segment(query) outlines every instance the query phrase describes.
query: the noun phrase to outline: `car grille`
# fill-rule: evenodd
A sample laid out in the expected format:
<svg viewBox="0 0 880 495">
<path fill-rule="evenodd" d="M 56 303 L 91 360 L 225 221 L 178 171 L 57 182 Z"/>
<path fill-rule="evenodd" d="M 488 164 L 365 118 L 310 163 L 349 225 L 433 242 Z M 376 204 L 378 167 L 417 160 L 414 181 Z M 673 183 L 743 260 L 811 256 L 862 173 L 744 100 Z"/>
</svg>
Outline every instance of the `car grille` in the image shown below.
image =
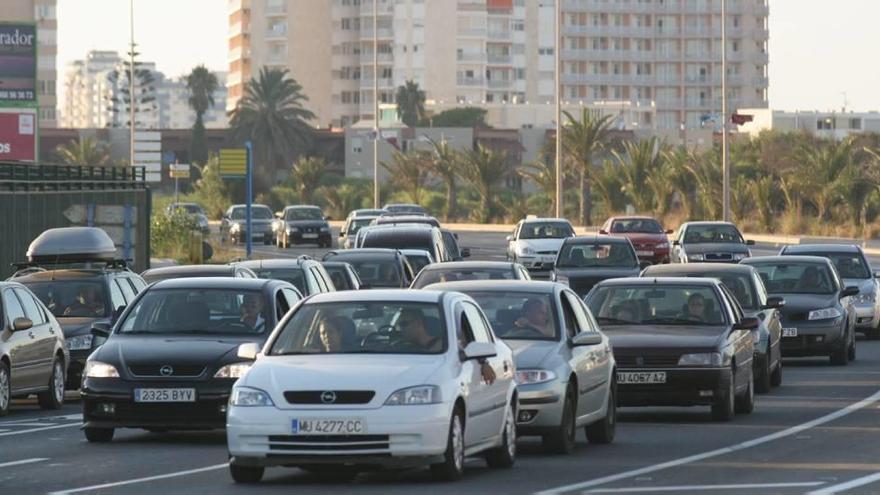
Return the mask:
<svg viewBox="0 0 880 495">
<path fill-rule="evenodd" d="M 676 355 L 662 356 L 621 355 L 615 355 L 615 359 L 618 367 L 631 368 L 644 368 L 677 366 L 680 356 Z"/>
<path fill-rule="evenodd" d="M 147 365 L 130 365 L 129 370 L 132 375 L 142 377 L 196 377 L 203 374 L 206 367 L 200 364 L 194 365 L 157 364 L 149 364 Z M 161 369 L 165 366 L 169 366 L 173 369 L 171 374 L 162 374 Z"/>
<path fill-rule="evenodd" d="M 284 391 L 284 398 L 291 404 L 338 404 L 342 405 L 361 404 L 366 404 L 370 402 L 375 395 L 374 391 Z M 329 401 L 322 400 L 322 396 L 328 392 L 335 394 L 335 400 Z"/>
<path fill-rule="evenodd" d="M 339 453 L 368 450 L 372 451 L 379 450 L 388 450 L 390 446 L 390 435 L 274 435 L 268 437 L 270 451 L 294 452 L 299 451 L 321 451 Z"/>
<path fill-rule="evenodd" d="M 783 320 L 783 325 L 787 322 L 800 322 L 807 321 L 809 316 L 809 312 L 800 312 L 796 313 L 792 313 L 784 315 Z"/>
<path fill-rule="evenodd" d="M 569 287 L 579 295 L 585 295 L 597 284 L 607 277 L 578 277 L 576 278 L 569 278 Z"/>
<path fill-rule="evenodd" d="M 733 260 L 733 255 L 730 253 L 706 253 L 704 256 L 705 261 L 710 262 L 727 262 Z"/>
<path fill-rule="evenodd" d="M 536 254 L 541 255 L 556 255 L 557 253 L 558 252 L 554 250 L 551 250 L 547 251 L 537 251 Z"/>
</svg>

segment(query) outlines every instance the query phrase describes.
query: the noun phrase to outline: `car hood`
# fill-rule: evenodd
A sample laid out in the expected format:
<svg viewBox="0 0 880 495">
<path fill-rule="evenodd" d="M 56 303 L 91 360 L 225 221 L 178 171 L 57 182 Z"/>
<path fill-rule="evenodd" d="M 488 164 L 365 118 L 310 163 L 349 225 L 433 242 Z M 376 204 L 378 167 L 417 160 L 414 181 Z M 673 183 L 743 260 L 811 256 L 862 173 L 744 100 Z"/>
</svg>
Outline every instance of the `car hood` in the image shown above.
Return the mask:
<svg viewBox="0 0 880 495">
<path fill-rule="evenodd" d="M 89 334 L 94 323 L 101 323 L 110 322 L 109 318 L 103 317 L 57 317 L 56 315 L 56 319 L 61 326 L 65 338 Z"/>
<path fill-rule="evenodd" d="M 129 336 L 114 334 L 99 349 L 93 356 L 95 360 L 121 366 L 126 369 L 131 366 L 160 365 L 168 364 L 174 366 L 223 364 L 241 361 L 237 356 L 237 349 L 241 344 L 251 342 L 263 343 L 261 339 L 250 336 L 194 336 L 190 335 L 180 336 L 158 335 L 149 337 L 141 335 Z"/>
<path fill-rule="evenodd" d="M 689 243 L 682 246 L 688 254 L 717 253 L 743 253 L 748 254 L 749 250 L 747 244 L 731 243 Z"/>
<path fill-rule="evenodd" d="M 545 362 L 553 355 L 557 353 L 559 342 L 551 341 L 519 340 L 508 339 L 503 341 L 511 348 L 515 361 L 516 369 L 542 368 L 546 366 Z"/>
<path fill-rule="evenodd" d="M 544 239 L 521 239 L 516 242 L 519 247 L 529 247 L 537 251 L 558 251 L 565 240 L 564 238 L 548 238 Z"/>
<path fill-rule="evenodd" d="M 718 326 L 689 326 L 667 325 L 643 325 L 635 326 L 613 325 L 603 325 L 602 329 L 610 339 L 615 351 L 629 349 L 643 348 L 654 349 L 700 349 L 715 348 L 724 340 L 726 327 Z"/>
<path fill-rule="evenodd" d="M 839 302 L 835 294 L 830 295 L 824 294 L 819 295 L 815 294 L 801 294 L 773 293 L 785 299 L 785 304 L 779 311 L 784 317 L 788 317 L 803 313 L 809 313 L 809 311 L 838 306 Z"/>
</svg>

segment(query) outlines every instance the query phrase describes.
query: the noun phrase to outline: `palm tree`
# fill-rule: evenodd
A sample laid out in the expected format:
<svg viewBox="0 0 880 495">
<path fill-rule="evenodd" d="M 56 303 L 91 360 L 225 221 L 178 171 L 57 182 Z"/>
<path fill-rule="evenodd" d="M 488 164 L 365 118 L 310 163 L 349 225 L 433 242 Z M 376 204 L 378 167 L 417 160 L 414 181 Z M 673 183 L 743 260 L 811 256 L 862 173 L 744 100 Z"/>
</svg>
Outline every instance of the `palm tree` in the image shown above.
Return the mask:
<svg viewBox="0 0 880 495">
<path fill-rule="evenodd" d="M 697 213 L 697 201 L 695 196 L 693 176 L 689 169 L 689 165 L 693 163 L 698 159 L 693 152 L 685 147 L 681 146 L 671 150 L 667 150 L 664 154 L 668 169 L 669 179 L 672 188 L 676 192 L 681 203 L 683 214 L 685 218 L 690 218 Z"/>
<path fill-rule="evenodd" d="M 599 118 L 593 116 L 588 109 L 584 108 L 581 114 L 581 119 L 577 120 L 568 112 L 564 112 L 568 122 L 562 130 L 562 147 L 564 152 L 571 161 L 579 177 L 578 184 L 578 202 L 579 220 L 581 225 L 589 225 L 591 218 L 589 191 L 589 181 L 594 157 L 598 151 L 602 149 L 606 143 L 612 123 L 610 114 Z"/>
<path fill-rule="evenodd" d="M 838 177 L 839 189 L 849 209 L 854 223 L 861 231 L 862 235 L 866 234 L 864 230 L 867 223 L 867 213 L 870 203 L 869 199 L 871 195 L 877 193 L 880 186 L 880 153 L 868 148 L 863 148 L 864 154 L 860 154 L 859 159 L 851 162 Z"/>
<path fill-rule="evenodd" d="M 623 210 L 625 205 L 625 195 L 622 191 L 623 186 L 622 171 L 618 166 L 606 159 L 602 165 L 594 169 L 592 184 L 597 192 L 598 198 L 606 216 L 611 216 L 616 212 Z"/>
<path fill-rule="evenodd" d="M 426 97 L 424 92 L 415 81 L 407 80 L 404 85 L 398 87 L 396 92 L 395 99 L 397 106 L 397 110 L 398 118 L 409 127 L 415 127 L 425 116 L 425 108 L 424 106 Z"/>
<path fill-rule="evenodd" d="M 491 215 L 493 199 L 498 184 L 511 173 L 511 165 L 505 154 L 477 144 L 476 149 L 469 151 L 460 162 L 459 171 L 460 176 L 474 187 L 480 198 L 480 210 L 476 212 L 476 218 L 479 223 L 487 223 Z"/>
<path fill-rule="evenodd" d="M 551 217 L 555 209 L 556 173 L 555 166 L 546 163 L 542 161 L 537 161 L 517 171 L 521 177 L 532 182 L 545 194 L 550 198 L 550 208 L 548 213 Z"/>
<path fill-rule="evenodd" d="M 291 177 L 294 182 L 301 201 L 305 204 L 312 204 L 312 193 L 316 190 L 323 175 L 326 169 L 326 163 L 324 159 L 319 157 L 305 157 L 296 162 L 292 168 Z"/>
<path fill-rule="evenodd" d="M 205 141 L 205 131 L 203 117 L 209 108 L 213 107 L 214 103 L 213 93 L 218 89 L 218 81 L 216 75 L 211 72 L 202 64 L 193 69 L 186 79 L 187 88 L 190 93 L 188 101 L 189 105 L 197 115 L 193 128 L 193 134 L 190 149 L 190 160 L 194 163 L 204 163 L 208 158 L 208 153 Z"/>
<path fill-rule="evenodd" d="M 381 166 L 387 170 L 391 176 L 391 182 L 406 192 L 409 196 L 411 201 L 416 204 L 421 204 L 422 195 L 428 178 L 428 168 L 426 164 L 431 161 L 429 153 L 425 151 L 417 150 L 411 151 L 406 153 L 394 150 L 391 163 L 382 162 Z"/>
<path fill-rule="evenodd" d="M 717 150 L 710 150 L 702 155 L 700 159 L 684 164 L 690 175 L 694 185 L 695 203 L 700 206 L 700 213 L 696 216 L 708 220 L 720 219 L 722 212 L 722 172 Z"/>
<path fill-rule="evenodd" d="M 459 153 L 454 150 L 445 139 L 438 142 L 428 138 L 433 147 L 431 159 L 426 161 L 425 164 L 430 172 L 432 173 L 444 183 L 446 190 L 446 204 L 445 221 L 448 222 L 455 218 L 457 207 L 457 199 L 456 182 L 458 162 L 460 160 Z"/>
<path fill-rule="evenodd" d="M 658 214 L 665 213 L 672 189 L 671 183 L 667 178 L 664 159 L 660 143 L 656 136 L 636 143 L 630 142 L 623 142 L 623 153 L 613 150 L 612 154 L 621 170 L 622 189 L 631 203 L 637 211 L 647 213 L 657 208 L 661 210 Z"/>
<path fill-rule="evenodd" d="M 92 166 L 104 166 L 109 164 L 109 155 L 106 144 L 97 142 L 93 137 L 87 137 L 78 140 L 72 139 L 66 144 L 57 146 L 55 152 L 62 163 L 69 165 Z"/>
<path fill-rule="evenodd" d="M 774 177 L 768 176 L 759 177 L 755 181 L 751 183 L 751 194 L 763 229 L 768 232 L 772 231 L 775 214 L 773 207 L 773 199 L 775 195 L 775 184 Z"/>
<path fill-rule="evenodd" d="M 258 181 L 261 189 L 265 192 L 275 182 L 280 170 L 287 164 L 296 149 L 308 148 L 312 141 L 312 130 L 307 121 L 315 118 L 314 114 L 302 106 L 308 99 L 302 92 L 302 86 L 289 76 L 286 69 L 271 69 L 264 67 L 256 78 L 252 78 L 245 86 L 244 95 L 233 112 L 230 123 L 233 138 L 240 142 L 251 141 L 254 145 Z"/>
<path fill-rule="evenodd" d="M 342 184 L 335 187 L 325 186 L 319 190 L 320 196 L 325 200 L 327 207 L 327 213 L 334 218 L 341 219 L 345 218 L 349 212 L 362 206 L 363 199 L 367 196 L 367 193 L 361 185 L 355 184 Z"/>
<path fill-rule="evenodd" d="M 804 181 L 804 191 L 817 211 L 817 215 L 820 221 L 828 220 L 828 215 L 831 208 L 841 199 L 839 177 L 846 169 L 852 165 L 852 140 L 848 138 L 840 142 L 830 141 L 818 146 L 804 146 L 800 148 L 799 155 L 803 166 L 799 175 Z"/>
</svg>

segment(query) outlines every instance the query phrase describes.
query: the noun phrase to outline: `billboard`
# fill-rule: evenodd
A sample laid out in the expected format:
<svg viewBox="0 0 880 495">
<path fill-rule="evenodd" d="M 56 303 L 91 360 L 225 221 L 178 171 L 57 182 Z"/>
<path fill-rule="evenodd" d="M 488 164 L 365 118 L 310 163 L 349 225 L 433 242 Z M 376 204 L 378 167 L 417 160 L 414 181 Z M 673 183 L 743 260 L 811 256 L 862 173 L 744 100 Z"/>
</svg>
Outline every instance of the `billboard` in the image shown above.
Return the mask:
<svg viewBox="0 0 880 495">
<path fill-rule="evenodd" d="M 9 103 L 20 104 L 35 104 L 37 100 L 37 29 L 35 23 L 0 23 L 0 105 Z"/>
<path fill-rule="evenodd" d="M 0 111 L 0 160 L 36 161 L 37 134 L 37 116 L 35 111 L 30 109 L 6 109 Z"/>
</svg>

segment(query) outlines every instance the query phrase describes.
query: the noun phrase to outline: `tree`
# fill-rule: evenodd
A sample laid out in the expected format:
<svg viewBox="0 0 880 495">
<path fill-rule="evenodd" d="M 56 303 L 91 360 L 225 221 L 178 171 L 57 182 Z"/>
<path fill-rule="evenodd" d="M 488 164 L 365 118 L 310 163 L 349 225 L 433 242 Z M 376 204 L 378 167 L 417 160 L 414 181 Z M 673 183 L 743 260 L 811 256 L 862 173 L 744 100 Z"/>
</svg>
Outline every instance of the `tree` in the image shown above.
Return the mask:
<svg viewBox="0 0 880 495">
<path fill-rule="evenodd" d="M 578 203 L 579 221 L 581 225 L 589 225 L 591 221 L 591 213 L 588 182 L 595 154 L 605 146 L 612 123 L 612 117 L 608 115 L 600 117 L 595 116 L 585 107 L 582 111 L 580 120 L 576 120 L 570 112 L 564 112 L 567 122 L 562 131 L 562 147 L 567 159 L 571 160 L 572 165 L 578 176 Z"/>
<path fill-rule="evenodd" d="M 480 223 L 487 223 L 491 216 L 493 199 L 498 185 L 511 171 L 511 166 L 503 152 L 498 152 L 477 144 L 477 148 L 466 153 L 460 163 L 459 172 L 460 176 L 474 187 L 480 198 L 480 209 L 476 213 L 476 220 Z"/>
<path fill-rule="evenodd" d="M 108 105 L 107 109 L 112 113 L 113 118 L 107 123 L 107 127 L 122 128 L 132 127 L 130 116 L 132 105 L 134 108 L 135 127 L 144 127 L 144 122 L 138 121 L 138 113 L 157 110 L 155 83 L 155 77 L 150 69 L 143 68 L 144 64 L 136 60 L 140 53 L 128 51 L 129 58 L 122 62 L 122 71 L 115 69 L 107 74 L 107 80 L 114 90 L 105 98 Z M 135 91 L 134 96 L 130 94 L 130 82 L 133 78 L 135 82 L 134 87 Z"/>
<path fill-rule="evenodd" d="M 839 189 L 849 210 L 853 222 L 863 236 L 866 234 L 865 229 L 867 222 L 867 213 L 870 195 L 877 193 L 880 186 L 880 153 L 865 147 L 858 154 L 858 159 L 851 161 L 838 178 Z"/>
<path fill-rule="evenodd" d="M 693 185 L 695 197 L 695 204 L 699 206 L 699 211 L 695 216 L 702 219 L 709 220 L 720 219 L 723 207 L 722 202 L 722 169 L 719 159 L 720 153 L 716 150 L 709 150 L 693 161 L 686 162 L 685 167 L 690 174 Z"/>
<path fill-rule="evenodd" d="M 312 194 L 318 187 L 320 180 L 326 169 L 326 163 L 324 159 L 319 157 L 308 157 L 302 158 L 293 165 L 292 170 L 291 177 L 294 182 L 301 201 L 305 204 L 312 204 L 313 199 Z"/>
<path fill-rule="evenodd" d="M 227 185 L 220 176 L 219 171 L 219 159 L 215 156 L 210 158 L 204 165 L 200 167 L 196 164 L 192 165 L 200 171 L 201 178 L 197 180 L 193 186 L 193 197 L 205 210 L 207 217 L 216 219 L 220 218 L 225 210 L 232 202 L 231 194 L 228 190 Z"/>
<path fill-rule="evenodd" d="M 348 183 L 332 187 L 328 186 L 322 187 L 319 191 L 321 197 L 325 200 L 328 214 L 337 219 L 344 219 L 350 211 L 363 207 L 363 199 L 367 197 L 369 193 L 362 184 L 346 184 Z"/>
<path fill-rule="evenodd" d="M 775 214 L 773 206 L 773 199 L 775 195 L 775 188 L 774 177 L 768 175 L 756 179 L 750 186 L 753 200 L 758 213 L 761 226 L 765 231 L 770 232 L 773 228 Z"/>
<path fill-rule="evenodd" d="M 803 145 L 799 151 L 802 167 L 798 173 L 802 179 L 803 191 L 816 209 L 817 215 L 820 221 L 826 221 L 831 207 L 841 199 L 838 178 L 852 163 L 852 139 L 846 139 L 840 142 L 830 140 L 818 146 Z"/>
<path fill-rule="evenodd" d="M 660 143 L 656 137 L 637 142 L 623 142 L 623 152 L 611 151 L 621 170 L 622 190 L 635 209 L 640 212 L 647 213 L 657 209 L 658 216 L 664 214 L 672 193 L 672 186 L 667 173 Z"/>
<path fill-rule="evenodd" d="M 428 178 L 428 170 L 427 163 L 431 161 L 429 153 L 425 151 L 419 150 L 410 151 L 406 153 L 394 150 L 391 163 L 383 162 L 380 165 L 387 170 L 391 175 L 391 182 L 398 187 L 404 190 L 408 195 L 413 203 L 417 204 L 421 204 L 422 194 Z"/>
<path fill-rule="evenodd" d="M 485 118 L 487 111 L 484 109 L 476 107 L 451 108 L 429 118 L 431 127 L 453 127 L 476 128 L 489 127 L 486 123 Z"/>
<path fill-rule="evenodd" d="M 205 140 L 205 130 L 203 116 L 214 104 L 213 94 L 217 90 L 218 82 L 216 75 L 211 72 L 202 64 L 193 69 L 186 79 L 187 88 L 190 94 L 188 101 L 189 105 L 194 111 L 196 115 L 190 147 L 190 162 L 204 164 L 208 158 L 208 152 Z"/>
<path fill-rule="evenodd" d="M 97 141 L 91 137 L 87 137 L 78 140 L 74 139 L 70 140 L 67 144 L 60 145 L 56 148 L 55 152 L 61 162 L 67 165 L 94 166 L 105 166 L 109 164 L 109 154 L 106 145 Z"/>
<path fill-rule="evenodd" d="M 694 180 L 689 168 L 698 158 L 693 152 L 685 147 L 681 146 L 671 150 L 667 150 L 664 154 L 664 158 L 667 164 L 668 170 L 668 178 L 673 189 L 677 194 L 681 204 L 683 216 L 686 218 L 692 218 L 698 211 L 698 207 L 697 200 L 695 196 Z"/>
<path fill-rule="evenodd" d="M 610 216 L 619 211 L 623 210 L 625 205 L 625 195 L 622 191 L 623 187 L 623 182 L 621 168 L 609 160 L 605 160 L 603 164 L 595 169 L 593 179 L 591 184 L 597 193 L 600 204 L 602 207 L 606 216 Z"/>
<path fill-rule="evenodd" d="M 409 127 L 414 127 L 425 117 L 425 92 L 419 88 L 419 84 L 411 80 L 407 80 L 404 85 L 398 87 L 396 93 L 395 99 L 397 106 L 397 110 L 398 118 Z"/>
<path fill-rule="evenodd" d="M 542 161 L 538 161 L 531 164 L 527 165 L 522 169 L 518 170 L 518 174 L 525 179 L 534 183 L 540 191 L 547 195 L 550 199 L 550 208 L 547 213 L 551 217 L 555 211 L 556 199 L 555 195 L 556 189 L 556 171 L 554 165 L 550 165 Z"/>
<path fill-rule="evenodd" d="M 264 191 L 270 188 L 285 165 L 289 163 L 296 149 L 308 148 L 312 142 L 312 130 L 307 121 L 315 118 L 314 114 L 302 106 L 308 99 L 302 92 L 302 86 L 289 76 L 286 69 L 272 69 L 264 67 L 256 78 L 252 78 L 245 86 L 244 95 L 233 112 L 230 123 L 233 138 L 239 142 L 251 141 L 254 145 L 257 186 Z"/>
<path fill-rule="evenodd" d="M 459 155 L 449 144 L 446 140 L 436 141 L 429 139 L 433 147 L 431 155 L 431 159 L 426 161 L 426 165 L 429 171 L 444 183 L 446 190 L 446 202 L 445 221 L 450 221 L 455 218 L 457 210 L 457 198 L 456 181 L 458 166 L 460 159 Z"/>
</svg>

